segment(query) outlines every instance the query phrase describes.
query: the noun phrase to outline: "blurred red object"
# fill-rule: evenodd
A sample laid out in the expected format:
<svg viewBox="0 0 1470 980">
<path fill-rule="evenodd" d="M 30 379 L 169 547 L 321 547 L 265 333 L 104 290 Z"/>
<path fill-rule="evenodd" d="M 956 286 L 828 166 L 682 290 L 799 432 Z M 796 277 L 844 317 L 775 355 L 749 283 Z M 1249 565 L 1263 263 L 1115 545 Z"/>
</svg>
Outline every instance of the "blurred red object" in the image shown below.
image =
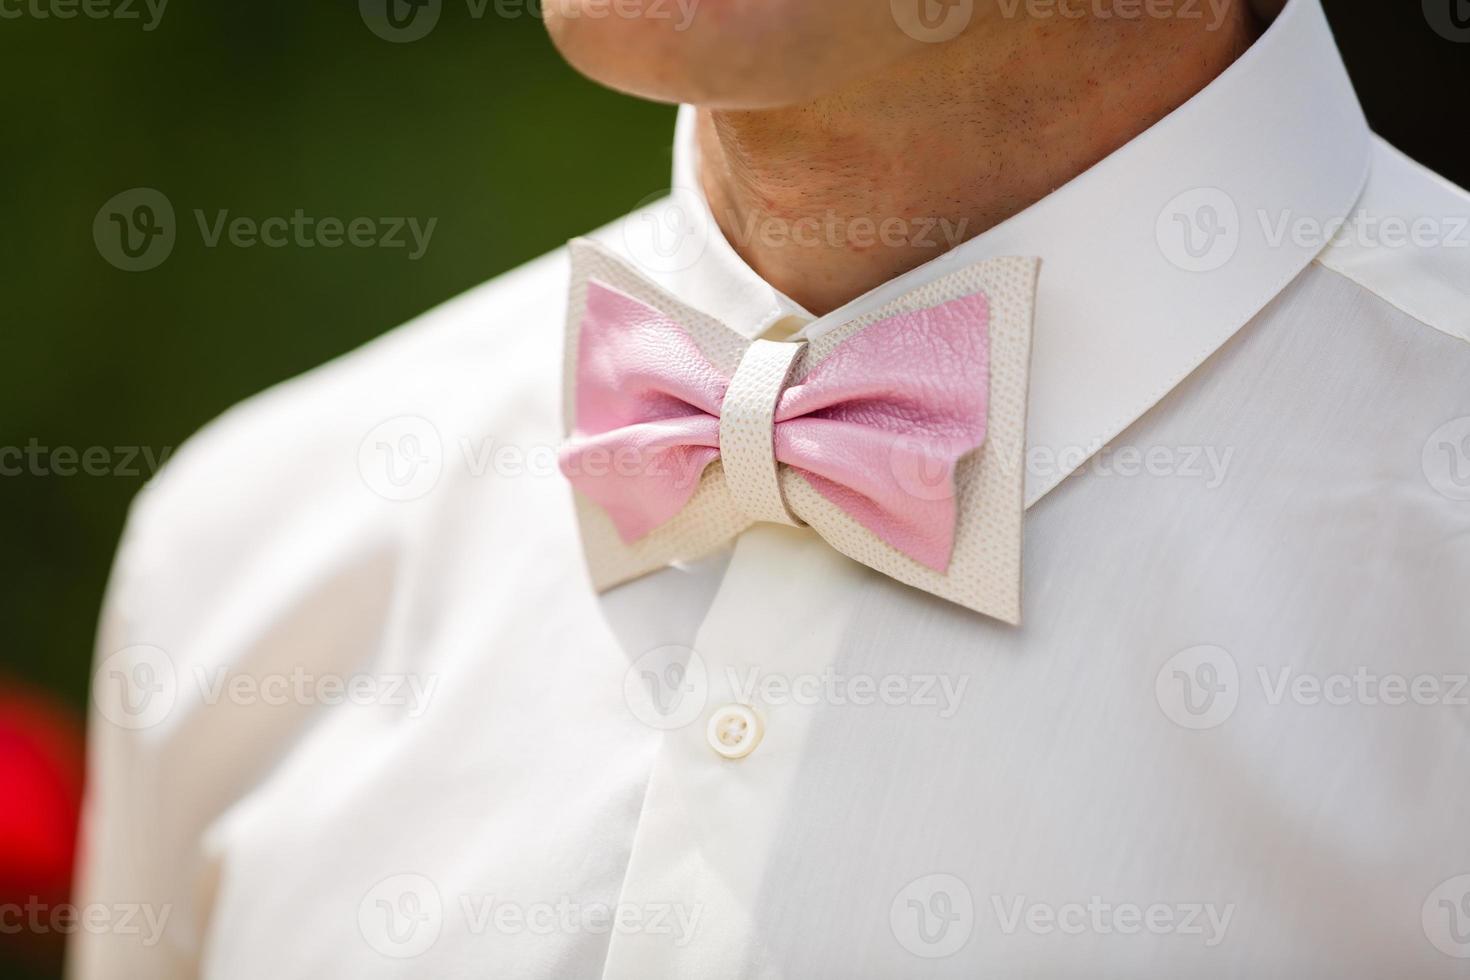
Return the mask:
<svg viewBox="0 0 1470 980">
<path fill-rule="evenodd" d="M 76 714 L 46 694 L 8 679 L 0 679 L 0 907 L 54 907 L 69 900 L 76 847 L 77 826 L 83 783 L 84 744 L 81 723 Z M 49 958 L 57 954 L 64 937 L 51 932 L 36 936 L 23 928 L 18 934 L 6 929 L 0 940 L 19 955 Z"/>
</svg>

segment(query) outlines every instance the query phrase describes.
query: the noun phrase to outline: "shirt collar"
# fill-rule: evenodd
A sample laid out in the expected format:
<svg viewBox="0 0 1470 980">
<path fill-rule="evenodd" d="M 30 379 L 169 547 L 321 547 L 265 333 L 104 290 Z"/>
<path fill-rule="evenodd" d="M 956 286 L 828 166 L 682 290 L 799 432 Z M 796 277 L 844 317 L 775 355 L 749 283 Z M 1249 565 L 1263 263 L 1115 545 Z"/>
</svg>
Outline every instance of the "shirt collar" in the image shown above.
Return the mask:
<svg viewBox="0 0 1470 980">
<path fill-rule="evenodd" d="M 1292 0 L 1248 51 L 1191 100 L 1132 141 L 1034 205 L 951 251 L 807 325 L 808 333 L 853 318 L 961 265 L 1008 254 L 1042 258 L 1036 306 L 1028 423 L 1027 506 L 1037 501 L 1167 394 L 1281 292 L 1319 252 L 1279 230 L 1302 218 L 1329 225 L 1348 216 L 1367 181 L 1371 147 L 1369 131 L 1318 0 Z M 667 199 L 624 220 L 622 242 L 608 241 L 681 299 L 753 339 L 786 315 L 810 316 L 756 274 L 721 235 L 710 213 L 695 172 L 694 111 L 686 106 L 680 112 L 676 133 L 673 189 Z"/>
</svg>

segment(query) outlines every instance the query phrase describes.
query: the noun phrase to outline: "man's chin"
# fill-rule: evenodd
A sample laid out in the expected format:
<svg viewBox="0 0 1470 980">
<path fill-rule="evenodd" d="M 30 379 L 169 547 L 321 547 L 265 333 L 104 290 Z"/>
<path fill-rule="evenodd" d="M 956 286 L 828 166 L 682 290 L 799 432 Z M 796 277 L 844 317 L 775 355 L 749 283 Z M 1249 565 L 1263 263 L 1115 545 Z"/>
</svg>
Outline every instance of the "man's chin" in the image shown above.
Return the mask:
<svg viewBox="0 0 1470 980">
<path fill-rule="evenodd" d="M 544 7 L 549 34 L 565 59 L 582 74 L 607 87 L 649 100 L 731 110 L 770 109 L 802 104 L 879 70 L 912 49 L 912 43 L 889 22 L 836 18 L 779 18 L 769 11 L 719 13 L 717 0 L 684 1 L 691 14 L 686 21 L 677 0 L 647 6 L 667 16 L 620 17 L 608 0 L 548 0 Z M 785 0 L 772 0 L 771 8 L 786 8 Z"/>
</svg>

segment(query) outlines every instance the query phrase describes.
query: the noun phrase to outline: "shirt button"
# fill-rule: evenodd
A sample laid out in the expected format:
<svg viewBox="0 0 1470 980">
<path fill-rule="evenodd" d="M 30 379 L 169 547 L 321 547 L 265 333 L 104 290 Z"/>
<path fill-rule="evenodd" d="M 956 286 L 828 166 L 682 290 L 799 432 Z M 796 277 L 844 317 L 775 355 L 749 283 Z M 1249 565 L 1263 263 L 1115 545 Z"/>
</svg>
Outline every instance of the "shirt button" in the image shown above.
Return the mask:
<svg viewBox="0 0 1470 980">
<path fill-rule="evenodd" d="M 717 709 L 710 719 L 707 729 L 707 740 L 716 753 L 727 759 L 741 759 L 748 755 L 757 747 L 763 735 L 763 724 L 753 708 L 740 704 L 731 704 Z"/>
</svg>

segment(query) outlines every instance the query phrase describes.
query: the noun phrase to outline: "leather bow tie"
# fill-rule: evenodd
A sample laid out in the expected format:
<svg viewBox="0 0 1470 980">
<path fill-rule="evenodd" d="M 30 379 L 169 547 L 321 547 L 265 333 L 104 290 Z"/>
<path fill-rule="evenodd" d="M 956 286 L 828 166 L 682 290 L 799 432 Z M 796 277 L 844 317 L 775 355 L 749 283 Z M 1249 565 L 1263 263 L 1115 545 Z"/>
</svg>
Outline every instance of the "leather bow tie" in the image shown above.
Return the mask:
<svg viewBox="0 0 1470 980">
<path fill-rule="evenodd" d="M 561 468 L 576 490 L 583 537 L 595 585 L 602 590 L 670 564 L 704 555 L 759 521 L 811 528 L 837 550 L 887 576 L 1007 622 L 1019 623 L 1026 396 L 1036 259 L 997 258 L 928 279 L 864 315 L 810 323 L 795 341 L 748 340 L 724 324 L 686 306 L 596 243 L 573 241 L 566 366 L 568 441 L 560 455 Z"/>
</svg>

